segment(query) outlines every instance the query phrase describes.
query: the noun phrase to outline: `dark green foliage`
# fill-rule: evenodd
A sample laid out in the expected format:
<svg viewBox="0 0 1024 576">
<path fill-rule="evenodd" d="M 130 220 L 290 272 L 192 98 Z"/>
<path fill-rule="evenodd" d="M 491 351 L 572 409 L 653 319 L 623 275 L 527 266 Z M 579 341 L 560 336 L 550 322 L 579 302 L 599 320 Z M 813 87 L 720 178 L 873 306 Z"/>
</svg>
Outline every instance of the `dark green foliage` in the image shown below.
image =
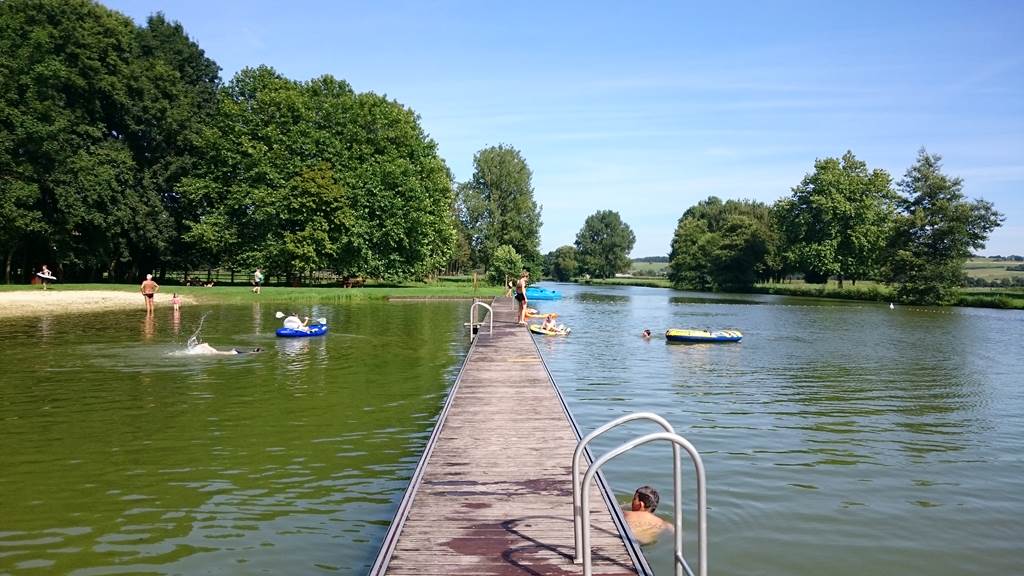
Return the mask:
<svg viewBox="0 0 1024 576">
<path fill-rule="evenodd" d="M 608 210 L 596 212 L 587 218 L 582 228 L 576 236 L 575 245 L 577 252 L 577 261 L 579 272 L 598 278 L 609 278 L 617 273 L 627 271 L 630 265 L 629 254 L 635 244 L 635 236 L 629 226 L 623 222 L 617 212 Z"/>
<path fill-rule="evenodd" d="M 747 290 L 758 280 L 774 277 L 774 271 L 769 267 L 770 255 L 778 252 L 776 235 L 772 227 L 770 209 L 761 202 L 729 200 L 723 203 L 718 197 L 710 197 L 687 210 L 680 219 L 673 239 L 670 261 L 669 279 L 679 288 L 703 290 Z"/>
<path fill-rule="evenodd" d="M 524 268 L 523 258 L 509 245 L 501 245 L 496 249 L 491 261 L 491 265 L 488 269 L 488 279 L 492 285 L 503 285 L 510 279 L 518 280 Z"/>
<path fill-rule="evenodd" d="M 891 257 L 885 271 L 886 281 L 894 285 L 898 300 L 926 304 L 948 304 L 956 301 L 958 288 L 964 281 L 963 266 L 973 251 L 982 248 L 988 236 L 1004 219 L 991 203 L 983 200 L 968 202 L 962 192 L 962 179 L 950 178 L 941 172 L 941 156 L 926 153 L 922 148 L 915 163 L 907 172 L 898 185 L 902 196 L 899 201 L 899 210 L 889 248 Z"/>
<path fill-rule="evenodd" d="M 46 261 L 60 269 L 66 279 L 95 278 L 102 272 L 122 279 L 159 264 L 176 238 L 172 185 L 188 168 L 189 136 L 204 116 L 203 102 L 211 103 L 218 70 L 185 35 L 179 24 L 170 25 L 159 16 L 150 19 L 148 28 L 138 28 L 127 17 L 85 0 L 14 0 L 0 3 L 0 161 L 3 195 L 14 198 L 14 213 L 38 215 L 6 222 L 0 245 L 9 261 L 20 250 L 24 270 Z"/>
<path fill-rule="evenodd" d="M 228 87 L 220 88 L 219 69 L 187 35 L 181 26 L 156 13 L 140 28 L 124 16 L 86 0 L 8 0 L 0 3 L 0 243 L 7 270 L 20 268 L 23 275 L 45 261 L 66 280 L 93 279 L 105 274 L 112 280 L 137 279 L 140 273 L 167 266 L 180 269 L 197 266 L 264 267 L 281 274 L 300 274 L 327 267 L 345 275 L 396 278 L 429 275 L 446 263 L 455 244 L 451 176 L 411 110 L 375 94 L 355 94 L 347 84 L 326 76 L 306 83 L 291 82 L 264 68 L 243 70 Z"/>
<path fill-rule="evenodd" d="M 344 275 L 394 279 L 428 275 L 448 261 L 454 242 L 451 178 L 433 143 L 424 134 L 414 113 L 398 104 L 374 94 L 355 94 L 347 83 L 325 76 L 304 84 L 286 79 L 268 67 L 242 70 L 222 92 L 216 118 L 203 135 L 206 158 L 201 169 L 179 187 L 192 215 L 185 238 L 205 260 L 241 267 L 263 267 L 302 275 L 327 267 Z"/>
<path fill-rule="evenodd" d="M 793 188 L 792 195 L 778 202 L 775 207 L 775 216 L 786 246 L 785 260 L 804 274 L 807 282 L 825 282 L 830 277 L 838 277 L 841 286 L 845 279 L 855 280 L 875 276 L 881 263 L 882 249 L 889 236 L 889 225 L 892 221 L 894 195 L 891 189 L 891 177 L 883 170 L 868 171 L 867 166 L 848 151 L 841 159 L 829 158 L 816 160 L 814 172 L 807 175 L 799 185 Z"/>
<path fill-rule="evenodd" d="M 570 280 L 577 275 L 578 267 L 578 256 L 576 248 L 570 245 L 566 245 L 558 248 L 545 256 L 545 273 L 551 277 L 558 281 L 565 282 Z"/>
<path fill-rule="evenodd" d="M 509 245 L 523 258 L 526 266 L 536 272 L 541 268 L 540 243 L 541 209 L 534 200 L 531 180 L 532 174 L 520 152 L 511 146 L 501 145 L 480 150 L 474 157 L 474 173 L 470 181 L 459 185 L 457 189 L 457 212 L 460 223 L 460 230 L 471 253 L 471 261 L 474 266 L 488 266 L 498 246 Z"/>
</svg>

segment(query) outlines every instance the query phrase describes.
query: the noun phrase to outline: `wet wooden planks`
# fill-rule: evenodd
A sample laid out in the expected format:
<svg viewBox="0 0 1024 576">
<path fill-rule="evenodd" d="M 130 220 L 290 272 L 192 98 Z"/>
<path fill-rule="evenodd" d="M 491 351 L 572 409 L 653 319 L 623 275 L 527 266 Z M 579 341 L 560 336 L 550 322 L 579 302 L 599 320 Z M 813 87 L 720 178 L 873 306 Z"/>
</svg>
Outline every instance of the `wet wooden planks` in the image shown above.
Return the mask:
<svg viewBox="0 0 1024 576">
<path fill-rule="evenodd" d="M 425 458 L 413 481 L 411 502 L 408 497 L 371 573 L 422 576 L 437 574 L 551 575 L 582 574 L 582 566 L 574 565 L 571 483 L 571 458 L 578 438 L 527 329 L 516 325 L 513 299 L 495 299 L 494 335 L 489 337 L 485 324 L 471 351 Z M 594 574 L 636 574 L 638 570 L 596 485 L 591 495 Z"/>
</svg>

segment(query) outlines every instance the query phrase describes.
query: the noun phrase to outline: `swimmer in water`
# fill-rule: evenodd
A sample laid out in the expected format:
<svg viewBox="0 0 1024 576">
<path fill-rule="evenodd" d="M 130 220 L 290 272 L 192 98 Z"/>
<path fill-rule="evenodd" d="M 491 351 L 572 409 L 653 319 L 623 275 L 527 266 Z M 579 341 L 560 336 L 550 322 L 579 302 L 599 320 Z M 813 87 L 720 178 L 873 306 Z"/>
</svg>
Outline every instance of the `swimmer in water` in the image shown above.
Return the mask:
<svg viewBox="0 0 1024 576">
<path fill-rule="evenodd" d="M 229 350 L 218 350 L 206 343 L 200 343 L 188 349 L 188 354 L 193 355 L 237 355 L 241 354 L 263 352 L 262 348 L 257 347 L 250 350 L 240 350 L 236 348 L 233 348 Z"/>
</svg>

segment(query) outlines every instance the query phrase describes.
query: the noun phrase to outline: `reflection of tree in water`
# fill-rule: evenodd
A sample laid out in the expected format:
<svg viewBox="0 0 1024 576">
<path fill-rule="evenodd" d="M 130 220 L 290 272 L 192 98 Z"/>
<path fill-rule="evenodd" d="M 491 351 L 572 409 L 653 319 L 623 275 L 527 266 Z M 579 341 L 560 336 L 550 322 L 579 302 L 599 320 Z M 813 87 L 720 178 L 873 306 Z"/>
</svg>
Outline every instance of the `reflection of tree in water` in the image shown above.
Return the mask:
<svg viewBox="0 0 1024 576">
<path fill-rule="evenodd" d="M 960 451 L 968 448 L 960 439 L 972 424 L 963 401 L 962 383 L 966 376 L 951 369 L 952 365 L 938 365 L 924 361 L 906 361 L 887 366 L 867 365 L 855 366 L 820 361 L 792 368 L 777 397 L 766 402 L 770 413 L 784 415 L 797 421 L 786 427 L 815 433 L 809 440 L 816 444 L 811 453 L 840 455 L 858 460 L 871 458 L 857 448 L 870 444 L 876 445 L 869 451 L 877 456 L 879 443 L 888 443 L 907 453 L 918 455 Z M 799 406 L 797 411 L 785 410 L 787 403 Z"/>
<path fill-rule="evenodd" d="M 669 298 L 670 303 L 683 305 L 692 304 L 727 304 L 750 305 L 758 305 L 765 303 L 748 298 L 722 297 L 694 296 L 677 296 Z"/>
<path fill-rule="evenodd" d="M 583 302 L 592 303 L 620 303 L 629 301 L 629 296 L 617 294 L 611 294 L 588 292 L 580 292 L 575 295 L 575 299 Z"/>
</svg>

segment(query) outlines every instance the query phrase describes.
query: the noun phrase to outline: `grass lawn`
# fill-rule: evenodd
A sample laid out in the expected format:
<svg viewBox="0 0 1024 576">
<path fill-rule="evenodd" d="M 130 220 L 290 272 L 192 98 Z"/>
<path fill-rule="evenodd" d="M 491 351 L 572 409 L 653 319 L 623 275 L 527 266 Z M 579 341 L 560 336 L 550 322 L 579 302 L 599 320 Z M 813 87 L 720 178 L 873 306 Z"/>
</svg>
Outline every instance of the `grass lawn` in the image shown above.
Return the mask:
<svg viewBox="0 0 1024 576">
<path fill-rule="evenodd" d="M 271 303 L 326 303 L 357 300 L 375 300 L 395 298 L 488 298 L 504 294 L 504 288 L 480 283 L 474 288 L 472 282 L 448 282 L 442 280 L 434 283 L 402 283 L 356 288 L 324 287 L 292 287 L 264 286 L 260 295 L 253 294 L 249 286 L 188 287 L 176 285 L 165 285 L 161 287 L 161 294 L 177 293 L 194 299 L 201 303 L 231 304 L 236 303 L 249 303 L 255 300 Z M 64 284 L 56 283 L 50 289 L 61 291 L 92 290 L 121 291 L 139 293 L 139 285 L 113 284 Z M 0 292 L 40 290 L 40 286 L 24 285 L 0 285 Z"/>
<path fill-rule="evenodd" d="M 1024 271 L 1009 271 L 1005 268 L 1021 264 L 1020 262 L 991 260 L 986 258 L 972 258 L 965 264 L 964 269 L 967 276 L 987 280 L 985 281 L 999 280 L 1006 278 L 1024 277 Z"/>
</svg>

